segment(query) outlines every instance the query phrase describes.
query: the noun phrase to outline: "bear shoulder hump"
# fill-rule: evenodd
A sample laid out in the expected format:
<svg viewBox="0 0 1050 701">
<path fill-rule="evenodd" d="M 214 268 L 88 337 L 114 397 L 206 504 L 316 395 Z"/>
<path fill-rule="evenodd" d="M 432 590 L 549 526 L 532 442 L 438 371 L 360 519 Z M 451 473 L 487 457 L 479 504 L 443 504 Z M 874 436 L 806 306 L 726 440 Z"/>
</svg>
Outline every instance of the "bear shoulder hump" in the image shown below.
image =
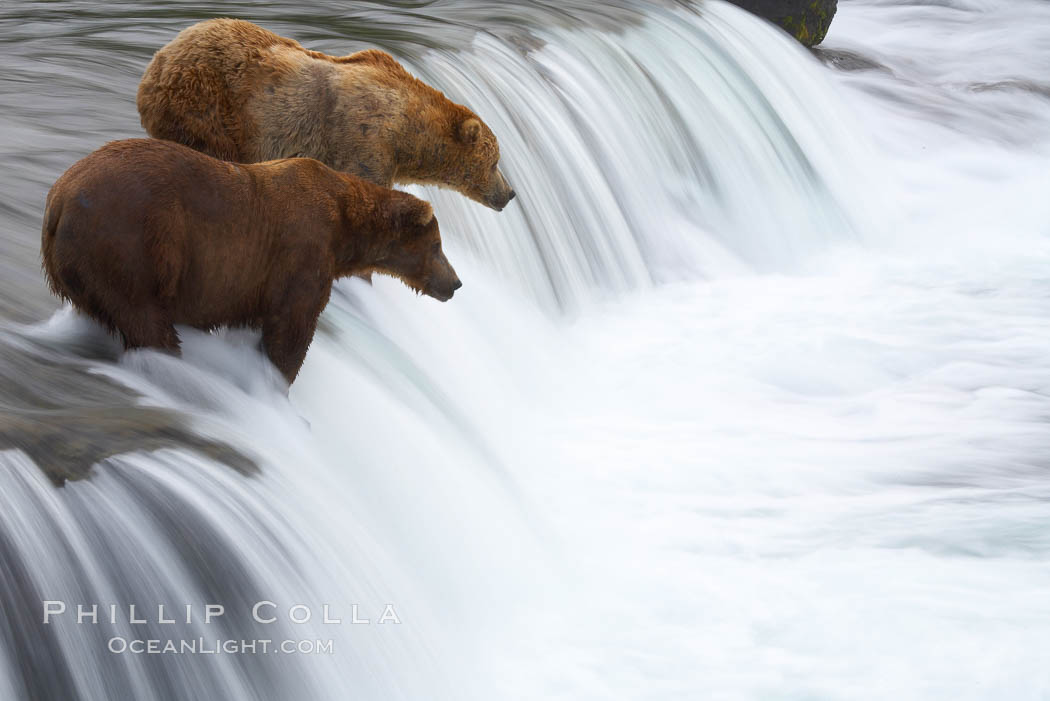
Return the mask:
<svg viewBox="0 0 1050 701">
<path fill-rule="evenodd" d="M 348 63 L 366 64 L 372 66 L 385 68 L 393 71 L 404 72 L 405 70 L 401 64 L 389 54 L 379 49 L 366 49 L 341 58 L 339 62 Z"/>
</svg>

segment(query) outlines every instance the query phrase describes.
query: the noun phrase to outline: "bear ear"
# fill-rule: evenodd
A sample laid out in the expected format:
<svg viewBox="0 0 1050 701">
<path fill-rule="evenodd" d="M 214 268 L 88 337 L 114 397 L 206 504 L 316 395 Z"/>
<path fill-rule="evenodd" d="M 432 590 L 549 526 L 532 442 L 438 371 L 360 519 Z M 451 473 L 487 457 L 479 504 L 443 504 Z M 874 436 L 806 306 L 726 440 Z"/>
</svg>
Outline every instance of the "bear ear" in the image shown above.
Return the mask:
<svg viewBox="0 0 1050 701">
<path fill-rule="evenodd" d="M 424 227 L 430 224 L 430 223 L 435 217 L 432 207 L 429 203 L 421 200 L 417 200 L 417 205 L 413 218 L 413 223 L 419 226 Z"/>
<path fill-rule="evenodd" d="M 477 142 L 481 134 L 481 123 L 477 118 L 471 117 L 460 123 L 459 128 L 459 137 L 462 142 L 466 144 L 473 144 Z"/>
<path fill-rule="evenodd" d="M 391 201 L 388 212 L 392 225 L 397 228 L 409 228 L 413 229 L 427 225 L 434 217 L 432 206 L 427 202 L 406 194 L 405 198 L 399 197 Z"/>
</svg>

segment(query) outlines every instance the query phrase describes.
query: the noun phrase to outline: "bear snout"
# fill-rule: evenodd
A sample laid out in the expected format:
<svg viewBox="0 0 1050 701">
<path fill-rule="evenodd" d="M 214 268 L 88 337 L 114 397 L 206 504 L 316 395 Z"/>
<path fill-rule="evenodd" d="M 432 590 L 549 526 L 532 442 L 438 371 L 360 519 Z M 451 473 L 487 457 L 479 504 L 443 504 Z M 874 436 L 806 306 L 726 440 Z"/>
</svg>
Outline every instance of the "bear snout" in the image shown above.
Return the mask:
<svg viewBox="0 0 1050 701">
<path fill-rule="evenodd" d="M 512 199 L 516 196 L 516 192 L 508 186 L 500 189 L 495 193 L 484 198 L 484 204 L 497 211 L 502 211 Z"/>
<path fill-rule="evenodd" d="M 458 277 L 453 273 L 452 278 L 433 283 L 427 286 L 423 292 L 429 296 L 442 302 L 450 300 L 454 295 L 455 291 L 462 287 L 462 283 Z"/>
<path fill-rule="evenodd" d="M 478 199 L 486 206 L 497 211 L 501 211 L 506 207 L 509 202 L 515 198 L 516 194 L 515 190 L 512 188 L 500 169 L 496 169 L 493 173 L 493 177 L 481 188 Z"/>
</svg>

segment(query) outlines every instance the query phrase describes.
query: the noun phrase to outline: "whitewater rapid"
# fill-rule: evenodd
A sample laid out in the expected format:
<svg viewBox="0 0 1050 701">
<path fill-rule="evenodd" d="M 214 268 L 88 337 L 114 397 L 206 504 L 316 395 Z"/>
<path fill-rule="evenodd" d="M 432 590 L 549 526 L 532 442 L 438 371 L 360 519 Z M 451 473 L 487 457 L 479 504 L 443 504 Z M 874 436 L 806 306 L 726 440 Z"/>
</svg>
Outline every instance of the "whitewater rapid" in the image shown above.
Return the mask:
<svg viewBox="0 0 1050 701">
<path fill-rule="evenodd" d="M 121 355 L 97 328 L 64 309 L 42 324 L 4 327 L 21 349 L 135 392 L 131 405 L 175 411 L 199 435 L 229 445 L 259 465 L 253 476 L 178 447 L 108 458 L 86 479 L 56 490 L 21 451 L 1 454 L 0 522 L 5 632 L 0 639 L 0 698 L 536 699 L 1043 698 L 1050 692 L 1049 506 L 1050 320 L 1050 101 L 1040 89 L 1050 58 L 1050 12 L 1037 1 L 950 0 L 938 5 L 842 0 L 822 58 L 862 57 L 862 71 L 831 67 L 778 31 L 728 4 L 619 3 L 607 10 L 529 7 L 492 15 L 483 3 L 430 7 L 436 41 L 403 57 L 421 76 L 480 113 L 500 137 L 504 170 L 519 195 L 500 215 L 446 192 L 419 189 L 436 207 L 448 253 L 465 285 L 448 305 L 417 297 L 394 280 L 340 282 L 300 376 L 288 396 L 248 332 L 183 332 L 183 358 L 143 351 Z M 146 635 L 130 626 L 37 625 L 36 599 L 157 604 L 224 602 L 232 612 L 219 627 L 176 625 L 179 636 L 335 638 L 335 655 L 138 657 L 107 652 L 110 635 Z M 232 613 L 262 600 L 378 613 L 392 603 L 398 624 L 257 626 Z M 337 37 L 310 44 L 339 54 Z"/>
</svg>

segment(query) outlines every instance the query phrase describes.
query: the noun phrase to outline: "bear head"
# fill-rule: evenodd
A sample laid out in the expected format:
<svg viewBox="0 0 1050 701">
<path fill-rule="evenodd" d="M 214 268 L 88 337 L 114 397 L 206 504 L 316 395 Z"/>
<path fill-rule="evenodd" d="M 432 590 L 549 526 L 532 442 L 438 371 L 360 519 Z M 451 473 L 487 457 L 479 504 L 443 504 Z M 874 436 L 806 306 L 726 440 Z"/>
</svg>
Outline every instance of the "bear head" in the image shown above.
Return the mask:
<svg viewBox="0 0 1050 701">
<path fill-rule="evenodd" d="M 390 191 L 391 196 L 384 210 L 385 228 L 385 241 L 372 267 L 375 271 L 397 277 L 414 290 L 443 302 L 448 301 L 463 284 L 443 252 L 439 226 L 430 204 L 404 192 Z"/>
<path fill-rule="evenodd" d="M 497 211 L 501 211 L 516 195 L 499 168 L 500 155 L 498 141 L 490 129 L 470 111 L 463 108 L 465 115 L 453 124 L 449 152 L 450 167 L 446 177 L 460 193 Z"/>
</svg>

